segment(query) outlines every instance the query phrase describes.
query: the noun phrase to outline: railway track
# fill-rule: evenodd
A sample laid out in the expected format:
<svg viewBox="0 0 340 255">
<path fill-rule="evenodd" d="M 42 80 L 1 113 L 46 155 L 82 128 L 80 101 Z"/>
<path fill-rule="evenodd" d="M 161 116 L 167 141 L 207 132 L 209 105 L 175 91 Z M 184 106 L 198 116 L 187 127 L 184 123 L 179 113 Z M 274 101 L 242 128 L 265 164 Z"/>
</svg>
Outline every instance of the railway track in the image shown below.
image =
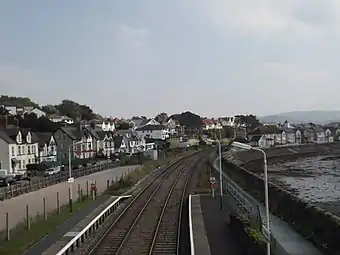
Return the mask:
<svg viewBox="0 0 340 255">
<path fill-rule="evenodd" d="M 137 195 L 131 201 L 100 238 L 85 254 L 116 255 L 139 254 L 143 255 L 160 254 L 179 254 L 179 243 L 182 209 L 186 188 L 190 179 L 192 167 L 202 155 L 196 154 L 175 163 L 163 171 L 148 185 Z"/>
</svg>

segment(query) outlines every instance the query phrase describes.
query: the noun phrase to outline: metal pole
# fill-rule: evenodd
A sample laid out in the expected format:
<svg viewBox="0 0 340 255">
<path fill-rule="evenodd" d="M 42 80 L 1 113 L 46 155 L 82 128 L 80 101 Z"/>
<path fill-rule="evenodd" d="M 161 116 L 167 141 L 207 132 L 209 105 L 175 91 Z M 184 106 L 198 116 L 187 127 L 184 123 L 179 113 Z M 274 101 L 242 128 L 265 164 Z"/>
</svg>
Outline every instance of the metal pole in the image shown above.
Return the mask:
<svg viewBox="0 0 340 255">
<path fill-rule="evenodd" d="M 222 212 L 224 208 L 223 201 L 223 184 L 222 167 L 222 160 L 221 149 L 221 145 L 220 141 L 218 142 L 219 148 L 219 163 L 220 179 L 220 202 L 221 210 Z"/>
<path fill-rule="evenodd" d="M 70 209 L 69 207 L 71 214 L 73 210 L 73 206 L 72 189 L 72 182 L 69 182 L 70 193 L 69 196 L 69 205 Z M 69 178 L 72 178 L 72 174 L 71 169 L 72 168 L 71 161 L 71 147 L 74 145 L 72 144 L 70 145 L 69 146 L 69 163 L 68 161 L 69 165 Z"/>
<path fill-rule="evenodd" d="M 265 202 L 266 220 L 266 226 L 270 234 L 270 228 L 269 209 L 269 200 L 268 181 L 268 173 L 267 158 L 266 153 L 264 150 L 256 148 L 256 150 L 260 151 L 263 155 L 264 159 L 264 176 L 265 194 Z M 270 242 L 267 242 L 267 255 L 270 255 Z"/>
</svg>

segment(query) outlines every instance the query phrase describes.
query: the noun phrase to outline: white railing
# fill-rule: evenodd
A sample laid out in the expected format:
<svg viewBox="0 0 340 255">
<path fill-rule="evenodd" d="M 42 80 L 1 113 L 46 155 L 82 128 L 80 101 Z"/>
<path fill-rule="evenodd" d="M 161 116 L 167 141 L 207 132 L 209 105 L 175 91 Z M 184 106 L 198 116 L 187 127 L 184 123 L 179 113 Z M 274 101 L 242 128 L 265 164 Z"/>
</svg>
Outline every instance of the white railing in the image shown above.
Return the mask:
<svg viewBox="0 0 340 255">
<path fill-rule="evenodd" d="M 194 255 L 195 255 L 194 238 L 193 228 L 192 221 L 192 195 L 189 195 L 189 211 L 188 209 L 189 213 L 189 229 L 190 245 L 190 249 L 191 253 L 189 254 Z"/>
<path fill-rule="evenodd" d="M 80 247 L 81 244 L 85 242 L 85 241 L 106 219 L 108 217 L 116 210 L 121 203 L 123 201 L 126 199 L 131 197 L 131 195 L 126 195 L 128 196 L 121 196 L 117 198 L 114 202 L 109 205 L 100 213 L 82 230 L 57 253 L 56 255 L 66 255 L 72 253 L 70 252 L 74 252 L 77 247 Z"/>
</svg>

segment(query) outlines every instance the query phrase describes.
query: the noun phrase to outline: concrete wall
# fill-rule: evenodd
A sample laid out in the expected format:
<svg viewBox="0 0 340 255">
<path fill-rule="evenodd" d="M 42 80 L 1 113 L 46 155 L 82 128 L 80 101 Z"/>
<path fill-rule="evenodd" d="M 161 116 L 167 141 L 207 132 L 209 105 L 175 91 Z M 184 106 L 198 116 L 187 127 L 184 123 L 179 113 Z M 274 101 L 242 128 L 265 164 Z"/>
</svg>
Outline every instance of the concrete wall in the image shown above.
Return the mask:
<svg viewBox="0 0 340 255">
<path fill-rule="evenodd" d="M 290 224 L 295 230 L 307 239 L 314 243 L 321 251 L 328 255 L 336 255 L 340 254 L 340 218 L 316 206 L 307 203 L 301 200 L 286 190 L 272 183 L 269 183 L 269 202 L 271 212 Z M 225 161 L 226 167 L 228 174 L 233 179 L 242 187 L 263 203 L 264 197 L 264 186 L 263 179 L 251 171 L 244 168 Z M 298 156 L 316 154 L 322 154 L 340 152 L 340 143 L 334 144 L 306 146 L 300 149 L 300 153 L 295 153 L 284 148 L 269 150 L 267 155 L 269 159 L 279 157 L 280 153 L 285 157 L 294 156 Z M 249 162 L 259 160 L 261 155 L 250 155 L 249 152 L 241 152 L 241 157 Z"/>
</svg>

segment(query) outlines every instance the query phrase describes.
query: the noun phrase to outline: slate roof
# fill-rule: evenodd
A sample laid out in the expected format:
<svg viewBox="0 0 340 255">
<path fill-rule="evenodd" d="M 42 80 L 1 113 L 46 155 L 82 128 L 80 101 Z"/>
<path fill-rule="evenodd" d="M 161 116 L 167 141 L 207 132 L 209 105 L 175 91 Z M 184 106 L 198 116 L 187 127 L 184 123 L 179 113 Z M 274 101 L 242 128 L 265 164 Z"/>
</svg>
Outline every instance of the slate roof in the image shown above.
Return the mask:
<svg viewBox="0 0 340 255">
<path fill-rule="evenodd" d="M 272 134 L 277 134 L 281 133 L 281 129 L 278 127 L 274 125 L 267 125 L 265 126 L 260 126 L 256 128 L 247 135 L 249 135 Z"/>
<path fill-rule="evenodd" d="M 115 149 L 119 149 L 121 146 L 123 138 L 123 136 L 116 136 L 112 139 L 114 139 L 114 147 Z"/>
<path fill-rule="evenodd" d="M 286 133 L 294 133 L 297 131 L 293 128 L 289 128 L 283 127 L 282 130 Z"/>
<path fill-rule="evenodd" d="M 26 141 L 26 137 L 29 132 L 30 132 L 31 136 L 31 143 L 35 143 L 39 141 L 39 139 L 36 134 L 30 131 L 30 129 L 22 129 L 15 127 L 11 127 L 13 128 L 8 128 L 0 129 L 0 137 L 6 142 L 12 144 L 16 144 L 16 136 L 17 136 L 19 131 L 21 132 L 23 141 Z"/>
<path fill-rule="evenodd" d="M 136 129 L 136 131 L 142 131 L 151 130 L 149 131 L 156 130 L 160 130 L 164 129 L 164 126 L 162 125 L 146 125 L 144 126 L 143 126 L 139 128 Z"/>
<path fill-rule="evenodd" d="M 53 133 L 47 132 L 37 132 L 39 133 L 35 133 L 35 134 L 39 140 L 39 146 L 45 146 L 45 144 L 49 144 L 52 134 Z"/>
<path fill-rule="evenodd" d="M 250 141 L 253 142 L 257 142 L 261 139 L 262 135 L 254 135 L 251 139 Z"/>
</svg>

